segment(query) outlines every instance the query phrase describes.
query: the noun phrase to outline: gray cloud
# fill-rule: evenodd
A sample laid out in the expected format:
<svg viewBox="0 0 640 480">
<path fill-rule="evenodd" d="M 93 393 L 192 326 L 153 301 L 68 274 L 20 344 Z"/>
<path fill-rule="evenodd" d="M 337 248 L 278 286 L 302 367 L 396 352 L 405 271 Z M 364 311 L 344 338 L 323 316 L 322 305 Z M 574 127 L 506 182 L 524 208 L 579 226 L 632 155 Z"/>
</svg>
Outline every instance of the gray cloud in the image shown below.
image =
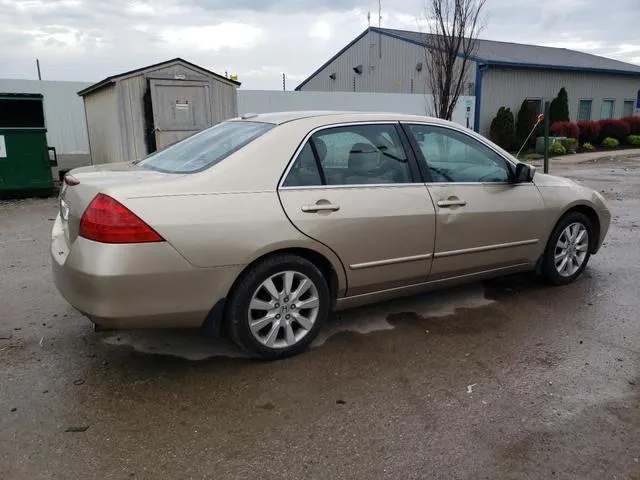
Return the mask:
<svg viewBox="0 0 640 480">
<path fill-rule="evenodd" d="M 292 88 L 363 30 L 367 25 L 366 14 L 370 9 L 373 20 L 377 15 L 377 0 L 277 0 L 273 2 L 262 0 L 28 0 L 0 0 L 0 46 L 0 77 L 35 78 L 34 58 L 40 58 L 45 79 L 97 81 L 109 75 L 179 56 L 218 72 L 238 73 L 244 88 L 281 88 L 281 72 L 286 73 Z M 567 47 L 640 63 L 640 41 L 635 34 L 640 15 L 636 0 L 609 0 L 605 9 L 599 0 L 488 0 L 488 23 L 482 37 L 490 39 Z M 423 13 L 423 0 L 383 0 L 383 26 L 416 29 L 416 17 Z"/>
</svg>

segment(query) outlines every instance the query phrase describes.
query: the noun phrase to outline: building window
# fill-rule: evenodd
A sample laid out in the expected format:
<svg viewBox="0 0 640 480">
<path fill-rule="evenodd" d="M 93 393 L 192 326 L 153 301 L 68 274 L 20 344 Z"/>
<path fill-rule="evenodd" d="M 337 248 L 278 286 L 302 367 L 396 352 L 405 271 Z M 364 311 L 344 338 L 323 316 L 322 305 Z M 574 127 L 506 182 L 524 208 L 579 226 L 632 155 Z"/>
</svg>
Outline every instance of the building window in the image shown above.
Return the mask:
<svg viewBox="0 0 640 480">
<path fill-rule="evenodd" d="M 536 112 L 538 114 L 543 113 L 542 100 L 541 98 L 527 98 L 526 101 L 533 104 Z"/>
<path fill-rule="evenodd" d="M 626 117 L 633 116 L 634 112 L 634 101 L 632 100 L 626 100 L 624 101 L 623 110 L 623 117 Z"/>
<path fill-rule="evenodd" d="M 588 99 L 580 99 L 579 102 L 577 120 L 582 121 L 591 120 L 592 106 L 592 100 Z"/>
<path fill-rule="evenodd" d="M 614 117 L 615 105 L 615 100 L 607 99 L 606 99 L 602 101 L 601 113 L 600 118 L 603 119 L 610 119 Z"/>
</svg>

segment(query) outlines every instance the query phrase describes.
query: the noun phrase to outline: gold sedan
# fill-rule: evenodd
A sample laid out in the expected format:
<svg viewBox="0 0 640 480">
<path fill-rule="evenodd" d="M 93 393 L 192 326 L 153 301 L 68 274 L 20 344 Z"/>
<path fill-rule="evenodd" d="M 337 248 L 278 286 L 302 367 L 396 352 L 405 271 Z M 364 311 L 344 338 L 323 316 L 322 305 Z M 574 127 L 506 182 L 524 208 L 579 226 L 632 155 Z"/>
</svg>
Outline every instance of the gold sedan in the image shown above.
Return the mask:
<svg viewBox="0 0 640 480">
<path fill-rule="evenodd" d="M 246 116 L 218 124 L 139 161 L 75 169 L 66 176 L 60 196 L 60 212 L 53 226 L 51 252 L 55 284 L 67 301 L 101 327 L 120 328 L 201 327 L 209 334 L 227 333 L 240 347 L 261 358 L 280 358 L 301 352 L 313 340 L 332 311 L 450 285 L 520 271 L 535 270 L 550 283 L 561 285 L 575 280 L 602 244 L 610 224 L 610 214 L 601 194 L 567 179 L 536 173 L 534 168 L 518 161 L 483 137 L 456 124 L 432 118 L 394 114 L 330 112 L 289 112 Z"/>
</svg>

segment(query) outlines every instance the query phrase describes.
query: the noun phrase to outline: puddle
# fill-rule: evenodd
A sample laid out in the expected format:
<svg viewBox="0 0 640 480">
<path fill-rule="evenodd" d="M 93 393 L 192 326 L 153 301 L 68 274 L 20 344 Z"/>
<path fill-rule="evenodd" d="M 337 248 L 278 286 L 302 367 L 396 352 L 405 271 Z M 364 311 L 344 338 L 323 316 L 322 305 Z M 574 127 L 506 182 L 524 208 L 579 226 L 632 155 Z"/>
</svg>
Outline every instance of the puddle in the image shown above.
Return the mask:
<svg viewBox="0 0 640 480">
<path fill-rule="evenodd" d="M 402 322 L 398 315 L 408 311 L 424 318 L 442 317 L 452 315 L 459 308 L 479 308 L 490 304 L 495 301 L 485 298 L 484 289 L 481 285 L 476 284 L 459 288 L 455 288 L 378 304 L 338 313 L 329 320 L 311 345 L 312 348 L 320 347 L 333 336 L 341 332 L 353 332 L 364 334 L 394 329 L 397 322 L 389 323 L 388 316 Z M 174 356 L 193 361 L 202 361 L 213 357 L 250 358 L 229 341 L 204 337 L 199 331 L 147 330 L 149 331 L 128 331 L 108 332 L 101 342 L 109 345 L 130 347 L 139 352 L 149 354 Z"/>
</svg>

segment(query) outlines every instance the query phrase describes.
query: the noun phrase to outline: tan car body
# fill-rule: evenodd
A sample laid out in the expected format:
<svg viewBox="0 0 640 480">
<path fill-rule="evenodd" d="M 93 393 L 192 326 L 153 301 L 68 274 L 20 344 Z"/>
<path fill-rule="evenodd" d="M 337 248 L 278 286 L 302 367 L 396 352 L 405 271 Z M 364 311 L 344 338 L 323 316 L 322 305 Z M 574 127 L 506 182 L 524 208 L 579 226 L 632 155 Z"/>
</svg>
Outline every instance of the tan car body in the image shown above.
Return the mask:
<svg viewBox="0 0 640 480">
<path fill-rule="evenodd" d="M 609 226 L 610 215 L 599 193 L 566 179 L 537 173 L 532 182 L 514 184 L 460 183 L 422 183 L 320 187 L 280 187 L 282 178 L 307 137 L 313 132 L 329 126 L 357 123 L 417 123 L 438 125 L 466 133 L 499 153 L 515 166 L 516 162 L 509 154 L 468 129 L 442 120 L 398 114 L 293 112 L 255 116 L 247 120 L 279 124 L 218 164 L 198 173 L 177 175 L 145 170 L 128 163 L 77 169 L 71 172 L 81 185 L 64 188 L 60 198 L 68 212 L 67 221 L 58 215 L 53 228 L 51 250 L 55 283 L 64 298 L 99 325 L 121 328 L 156 327 L 200 327 L 207 318 L 218 326 L 224 310 L 224 302 L 239 275 L 256 260 L 275 252 L 294 251 L 317 263 L 329 278 L 336 310 L 457 283 L 534 268 L 558 219 L 570 209 L 579 208 L 596 221 L 598 233 L 592 251 L 598 251 Z M 167 242 L 140 244 L 102 244 L 78 236 L 80 218 L 93 197 L 100 192 L 115 198 L 156 230 Z M 330 202 L 341 206 L 339 211 L 304 212 L 301 207 Z M 463 197 L 467 205 L 454 208 L 438 208 L 438 201 Z"/>
</svg>

